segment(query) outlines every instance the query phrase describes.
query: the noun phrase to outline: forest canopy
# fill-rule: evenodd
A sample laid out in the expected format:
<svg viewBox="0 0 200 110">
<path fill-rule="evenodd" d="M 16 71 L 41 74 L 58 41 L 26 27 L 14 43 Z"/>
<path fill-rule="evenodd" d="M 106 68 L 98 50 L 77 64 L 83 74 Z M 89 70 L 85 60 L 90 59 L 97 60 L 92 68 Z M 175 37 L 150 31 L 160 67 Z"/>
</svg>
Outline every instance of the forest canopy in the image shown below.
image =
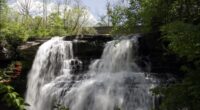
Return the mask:
<svg viewBox="0 0 200 110">
<path fill-rule="evenodd" d="M 28 39 L 28 38 L 35 37 L 46 37 L 57 36 L 83 34 L 95 34 L 95 30 L 93 28 L 87 29 L 91 27 L 90 16 L 88 11 L 84 5 L 78 0 L 73 1 L 71 0 L 65 0 L 63 1 L 59 0 L 55 2 L 55 7 L 54 7 L 53 11 L 49 12 L 48 9 L 49 9 L 48 4 L 46 0 L 43 1 L 42 10 L 42 12 L 40 12 L 32 14 L 31 10 L 32 6 L 32 0 L 17 0 L 17 9 L 8 6 L 6 0 L 1 0 L 0 10 L 1 12 L 1 22 L 0 26 L 1 30 L 0 31 L 1 39 L 9 37 L 22 39 L 20 40 L 24 41 Z M 62 8 L 61 6 L 62 3 Z"/>
</svg>

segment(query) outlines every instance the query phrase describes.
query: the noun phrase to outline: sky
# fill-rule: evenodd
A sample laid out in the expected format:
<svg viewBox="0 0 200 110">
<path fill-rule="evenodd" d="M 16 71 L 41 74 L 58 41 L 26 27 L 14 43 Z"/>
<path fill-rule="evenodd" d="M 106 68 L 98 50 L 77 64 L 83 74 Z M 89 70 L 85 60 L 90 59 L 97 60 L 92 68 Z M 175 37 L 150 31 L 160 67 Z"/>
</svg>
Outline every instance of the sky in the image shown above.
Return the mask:
<svg viewBox="0 0 200 110">
<path fill-rule="evenodd" d="M 84 4 L 85 5 L 89 8 L 90 11 L 95 17 L 96 18 L 98 19 L 99 17 L 106 14 L 106 4 L 107 0 L 82 0 L 82 1 Z"/>
<path fill-rule="evenodd" d="M 82 0 L 80 1 L 84 4 L 83 5 L 87 7 L 90 17 L 91 21 L 95 23 L 97 23 L 99 20 L 100 16 L 102 16 L 106 14 L 106 6 L 107 0 Z M 41 12 L 42 8 L 41 10 L 42 6 L 42 0 L 32 0 L 32 6 L 31 10 L 32 14 L 36 13 L 40 13 L 39 15 L 43 14 L 41 13 L 42 11 Z M 17 6 L 17 0 L 8 0 L 9 6 L 13 8 L 17 8 L 18 4 Z M 56 5 L 52 2 L 49 5 L 49 7 L 52 7 Z M 53 8 L 50 8 L 47 10 L 51 12 Z M 25 0 L 20 0 L 23 1 Z M 50 0 L 52 1 L 53 1 L 54 0 Z"/>
</svg>

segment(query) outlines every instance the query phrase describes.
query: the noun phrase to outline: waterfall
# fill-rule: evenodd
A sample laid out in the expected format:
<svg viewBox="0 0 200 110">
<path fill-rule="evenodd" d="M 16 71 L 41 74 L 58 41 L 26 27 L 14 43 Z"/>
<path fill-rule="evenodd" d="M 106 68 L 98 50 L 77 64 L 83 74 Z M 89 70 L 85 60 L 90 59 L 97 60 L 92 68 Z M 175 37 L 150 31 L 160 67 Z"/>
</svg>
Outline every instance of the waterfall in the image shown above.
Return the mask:
<svg viewBox="0 0 200 110">
<path fill-rule="evenodd" d="M 115 40 L 111 41 L 106 44 L 102 55 L 100 59 L 97 59 L 90 64 L 88 72 L 80 74 L 74 74 L 73 71 L 74 66 L 81 67 L 82 62 L 77 59 L 73 57 L 72 42 L 70 41 L 65 41 L 60 38 L 53 38 L 42 45 L 39 49 L 36 56 L 31 70 L 28 77 L 28 87 L 26 97 L 26 102 L 30 104 L 30 106 L 26 108 L 29 110 L 57 110 L 54 106 L 58 104 L 70 109 L 71 110 L 138 110 L 151 110 L 153 106 L 153 98 L 149 90 L 153 85 L 149 79 L 145 75 L 137 65 L 134 61 L 137 60 L 136 54 L 137 48 L 137 39 L 127 39 Z"/>
</svg>

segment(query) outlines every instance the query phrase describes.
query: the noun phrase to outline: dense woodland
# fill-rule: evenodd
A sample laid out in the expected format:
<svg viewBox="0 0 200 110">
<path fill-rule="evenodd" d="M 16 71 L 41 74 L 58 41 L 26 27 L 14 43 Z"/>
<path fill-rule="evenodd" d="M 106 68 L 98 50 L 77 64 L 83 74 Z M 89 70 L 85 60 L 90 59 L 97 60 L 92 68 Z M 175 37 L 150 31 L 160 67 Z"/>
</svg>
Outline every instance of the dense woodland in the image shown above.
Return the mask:
<svg viewBox="0 0 200 110">
<path fill-rule="evenodd" d="M 142 33 L 159 32 L 161 37 L 160 40 L 168 42 L 167 48 L 169 52 L 175 54 L 180 58 L 184 60 L 184 62 L 180 69 L 182 76 L 176 83 L 159 87 L 152 90 L 155 94 L 164 97 L 159 108 L 161 110 L 200 110 L 200 38 L 200 0 L 123 0 L 116 2 L 107 2 L 107 15 L 101 17 L 100 26 L 112 26 L 113 28 L 111 34 L 115 35 L 122 34 L 131 34 L 135 33 L 136 29 L 135 27 L 140 27 L 140 32 Z M 1 45 L 6 45 L 10 48 L 15 48 L 21 43 L 31 38 L 39 38 L 79 34 L 95 34 L 95 30 L 93 28 L 89 28 L 88 23 L 88 17 L 86 8 L 77 0 L 73 1 L 65 0 L 66 7 L 64 11 L 59 11 L 59 1 L 58 3 L 56 11 L 48 15 L 46 13 L 46 6 L 44 1 L 43 16 L 32 16 L 30 13 L 29 0 L 26 0 L 27 2 L 19 4 L 22 10 L 19 12 L 8 7 L 6 0 L 1 0 L 0 9 L 1 16 L 0 17 L 0 41 Z M 10 76 L 5 76 L 6 72 L 1 69 L 0 78 L 0 94 L 4 94 L 4 98 L 1 98 L 2 102 L 21 110 L 27 105 L 21 97 L 14 90 L 9 84 L 4 83 L 1 81 Z M 66 8 L 70 3 L 72 5 L 71 9 Z M 13 57 L 14 61 L 18 58 L 15 54 Z"/>
</svg>

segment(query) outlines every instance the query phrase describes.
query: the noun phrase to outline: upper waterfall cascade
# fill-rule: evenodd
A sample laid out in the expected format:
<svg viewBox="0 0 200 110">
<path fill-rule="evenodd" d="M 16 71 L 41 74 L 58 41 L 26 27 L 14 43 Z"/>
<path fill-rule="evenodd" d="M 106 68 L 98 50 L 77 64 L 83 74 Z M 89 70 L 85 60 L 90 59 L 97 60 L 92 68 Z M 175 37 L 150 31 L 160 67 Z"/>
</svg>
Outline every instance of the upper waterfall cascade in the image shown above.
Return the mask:
<svg viewBox="0 0 200 110">
<path fill-rule="evenodd" d="M 106 43 L 104 50 L 100 59 L 97 59 L 92 62 L 91 63 L 87 72 L 80 74 L 74 74 L 74 69 L 81 68 L 82 62 L 76 58 L 73 54 L 73 45 L 72 41 L 65 41 L 61 38 L 55 37 L 41 45 L 37 53 L 31 70 L 28 77 L 28 87 L 26 95 L 26 102 L 31 105 L 26 109 L 31 110 L 58 110 L 54 106 L 58 104 L 67 108 L 70 110 L 137 110 L 151 110 L 153 107 L 154 99 L 151 94 L 149 90 L 155 85 L 151 83 L 151 79 L 146 78 L 146 76 L 135 62 L 137 59 L 136 55 L 137 47 L 137 38 L 114 40 Z"/>
</svg>

